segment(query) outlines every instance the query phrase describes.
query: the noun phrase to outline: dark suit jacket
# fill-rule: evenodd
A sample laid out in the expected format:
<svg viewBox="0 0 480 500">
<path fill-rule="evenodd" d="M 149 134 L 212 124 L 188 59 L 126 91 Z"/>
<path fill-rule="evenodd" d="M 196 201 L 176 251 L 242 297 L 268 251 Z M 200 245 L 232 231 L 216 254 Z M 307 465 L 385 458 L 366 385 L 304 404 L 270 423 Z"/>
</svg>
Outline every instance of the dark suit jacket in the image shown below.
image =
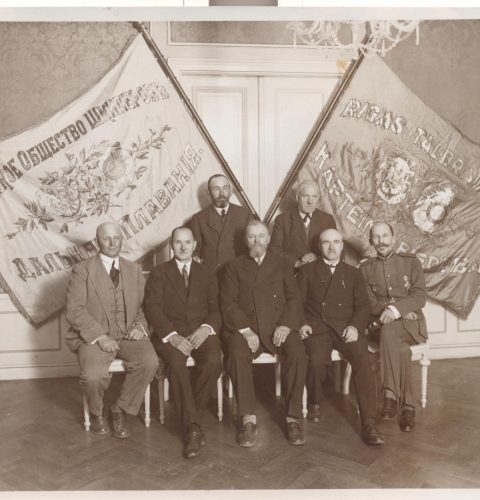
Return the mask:
<svg viewBox="0 0 480 500">
<path fill-rule="evenodd" d="M 103 279 L 108 274 L 98 254 L 74 266 L 67 290 L 66 301 L 66 319 L 70 326 L 65 340 L 70 349 L 75 353 L 82 342 L 90 343 L 103 334 L 109 334 L 111 326 L 102 299 L 110 292 L 106 287 L 107 280 Z M 126 311 L 126 327 L 128 331 L 134 323 L 141 323 L 148 334 L 148 327 L 142 309 L 145 281 L 140 266 L 120 257 L 120 272 L 124 286 L 124 296 Z"/>
<path fill-rule="evenodd" d="M 331 215 L 317 209 L 313 211 L 311 220 L 309 226 L 309 232 L 308 241 L 306 235 L 305 226 L 299 212 L 298 208 L 294 207 L 276 217 L 273 229 L 269 248 L 273 251 L 282 253 L 289 264 L 293 267 L 296 261 L 307 253 L 312 252 L 319 254 L 318 243 L 318 236 L 323 230 L 331 228 L 336 229 L 336 225 L 335 221 Z"/>
<path fill-rule="evenodd" d="M 239 335 L 238 330 L 249 327 L 258 334 L 264 346 L 272 353 L 277 349 L 273 346 L 272 337 L 276 326 L 286 326 L 294 330 L 298 330 L 302 314 L 302 306 L 299 291 L 291 268 L 287 265 L 282 257 L 268 251 L 260 267 L 253 258 L 247 255 L 240 256 L 229 262 L 226 266 L 220 294 L 221 308 L 226 334 L 232 334 Z"/>
<path fill-rule="evenodd" d="M 185 287 L 183 278 L 179 271 L 174 258 L 158 266 L 152 271 L 146 283 L 144 305 L 146 318 L 154 330 L 152 341 L 156 347 L 166 335 L 174 331 L 186 338 L 202 324 L 209 324 L 218 334 L 221 326 L 221 319 L 218 304 L 218 289 L 216 279 L 203 264 L 192 261 L 189 278 L 189 286 L 188 293 Z"/>
<path fill-rule="evenodd" d="M 197 243 L 195 254 L 199 256 L 203 259 L 203 263 L 208 267 L 211 272 L 215 272 L 224 264 L 233 258 L 247 252 L 247 250 L 244 240 L 245 232 L 245 228 L 252 215 L 248 209 L 244 207 L 230 203 L 229 209 L 223 223 L 221 217 L 212 205 L 194 215 L 191 220 L 189 225 L 192 230 Z"/>
<path fill-rule="evenodd" d="M 309 324 L 313 330 L 313 334 L 320 334 L 328 331 L 328 326 L 334 329 L 337 334 L 341 335 L 346 326 L 355 326 L 360 333 L 364 333 L 367 326 L 371 311 L 365 282 L 359 269 L 340 261 L 333 274 L 321 258 L 315 262 L 309 263 L 301 267 L 297 275 L 297 280 L 304 302 L 304 323 Z"/>
</svg>

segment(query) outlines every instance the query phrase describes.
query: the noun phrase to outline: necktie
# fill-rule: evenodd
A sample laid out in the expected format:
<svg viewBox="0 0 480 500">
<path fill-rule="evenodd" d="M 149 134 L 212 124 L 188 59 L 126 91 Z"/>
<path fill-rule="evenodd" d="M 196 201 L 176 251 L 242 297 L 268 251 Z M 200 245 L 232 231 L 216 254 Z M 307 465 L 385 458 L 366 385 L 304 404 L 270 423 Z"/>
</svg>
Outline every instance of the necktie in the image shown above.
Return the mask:
<svg viewBox="0 0 480 500">
<path fill-rule="evenodd" d="M 112 266 L 109 273 L 111 279 L 115 287 L 117 287 L 119 282 L 119 270 L 115 267 L 115 263 L 116 262 L 112 261 Z"/>
<path fill-rule="evenodd" d="M 188 289 L 189 285 L 189 277 L 187 267 L 187 265 L 184 265 L 182 271 L 182 276 L 184 280 L 185 288 Z"/>
<path fill-rule="evenodd" d="M 225 221 L 226 213 L 225 209 L 223 209 L 221 210 L 221 214 L 222 222 L 224 222 Z"/>
<path fill-rule="evenodd" d="M 311 218 L 311 214 L 305 214 L 304 218 L 303 216 L 303 221 L 305 225 L 307 225 Z"/>
</svg>

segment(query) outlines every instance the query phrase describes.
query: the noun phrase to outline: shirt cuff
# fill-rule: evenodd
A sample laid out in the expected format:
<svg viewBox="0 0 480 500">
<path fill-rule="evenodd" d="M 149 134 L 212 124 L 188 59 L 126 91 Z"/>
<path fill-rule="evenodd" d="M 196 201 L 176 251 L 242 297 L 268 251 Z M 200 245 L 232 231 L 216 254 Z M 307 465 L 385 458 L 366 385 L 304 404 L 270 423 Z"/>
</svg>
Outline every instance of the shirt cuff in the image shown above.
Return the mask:
<svg viewBox="0 0 480 500">
<path fill-rule="evenodd" d="M 387 306 L 388 307 L 386 308 L 390 310 L 394 313 L 395 319 L 399 319 L 401 316 L 400 312 L 398 310 L 395 306 L 391 305 Z"/>
<path fill-rule="evenodd" d="M 216 335 L 216 332 L 212 326 L 208 324 L 201 324 L 201 327 L 207 327 L 210 331 L 210 335 Z"/>
<path fill-rule="evenodd" d="M 239 333 L 243 334 L 249 330 L 251 329 L 248 327 L 244 328 L 238 330 L 239 332 Z"/>
<path fill-rule="evenodd" d="M 164 343 L 167 343 L 169 338 L 174 335 L 178 334 L 178 332 L 174 331 L 172 332 L 171 332 L 162 339 L 163 344 Z"/>
</svg>

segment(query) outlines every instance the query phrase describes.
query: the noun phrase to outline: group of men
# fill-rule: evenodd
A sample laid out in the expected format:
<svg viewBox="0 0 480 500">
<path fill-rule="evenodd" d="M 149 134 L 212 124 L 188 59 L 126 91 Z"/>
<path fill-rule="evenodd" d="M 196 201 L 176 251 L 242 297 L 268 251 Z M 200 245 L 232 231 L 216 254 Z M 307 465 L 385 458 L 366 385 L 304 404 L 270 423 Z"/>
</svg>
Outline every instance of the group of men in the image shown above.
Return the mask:
<svg viewBox="0 0 480 500">
<path fill-rule="evenodd" d="M 301 411 L 303 388 L 307 385 L 309 421 L 319 422 L 322 411 L 323 387 L 333 348 L 337 349 L 351 364 L 361 420 L 361 437 L 368 445 L 382 445 L 384 440 L 377 430 L 375 386 L 370 367 L 366 332 L 368 325 L 375 325 L 380 348 L 380 361 L 384 400 L 381 417 L 390 420 L 400 411 L 400 429 L 410 432 L 415 426 L 415 409 L 411 380 L 409 345 L 425 341 L 426 335 L 425 321 L 421 311 L 426 299 L 425 285 L 420 263 L 413 255 L 394 254 L 394 230 L 385 222 L 374 223 L 369 237 L 378 257 L 361 262 L 360 270 L 342 261 L 343 237 L 337 230 L 334 218 L 318 209 L 319 187 L 314 181 L 303 181 L 297 188 L 297 206 L 276 217 L 271 238 L 266 224 L 252 218 L 249 209 L 230 203 L 231 187 L 225 176 L 216 174 L 207 181 L 212 205 L 195 214 L 189 224 L 172 230 L 170 242 L 174 258 L 152 270 L 145 286 L 140 268 L 120 257 L 122 234 L 116 223 L 104 223 L 97 228 L 98 255 L 75 265 L 67 292 L 67 320 L 70 325 L 69 346 L 77 353 L 80 366 L 80 381 L 89 404 L 93 431 L 100 434 L 111 433 L 103 409 L 103 394 L 110 381 L 109 364 L 115 356 L 124 360 L 126 375 L 119 397 L 110 409 L 113 436 L 127 438 L 130 432 L 126 415 L 138 413 L 146 387 L 151 381 L 158 367 L 157 355 L 163 360 L 184 432 L 184 457 L 195 457 L 206 441 L 201 425 L 202 415 L 224 366 L 232 382 L 238 410 L 237 441 L 241 447 L 251 447 L 256 443 L 257 427 L 252 361 L 264 352 L 281 356 L 282 385 L 285 397 L 285 432 L 290 445 L 300 445 L 305 442 Z M 186 365 L 189 355 L 195 360 L 195 377 L 191 377 Z"/>
</svg>

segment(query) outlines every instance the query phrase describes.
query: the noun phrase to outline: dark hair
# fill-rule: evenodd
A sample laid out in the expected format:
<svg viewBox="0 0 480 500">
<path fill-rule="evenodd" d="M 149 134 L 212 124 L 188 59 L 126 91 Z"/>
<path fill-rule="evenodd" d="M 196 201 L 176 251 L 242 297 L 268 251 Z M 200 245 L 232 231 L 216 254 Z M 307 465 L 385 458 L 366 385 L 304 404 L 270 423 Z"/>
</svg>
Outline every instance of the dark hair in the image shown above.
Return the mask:
<svg viewBox="0 0 480 500">
<path fill-rule="evenodd" d="M 372 238 L 372 230 L 374 226 L 379 224 L 383 224 L 387 225 L 390 230 L 392 236 L 394 236 L 394 232 L 393 228 L 388 222 L 384 221 L 377 221 L 376 223 L 375 221 L 370 229 L 369 236 L 371 240 Z"/>
<path fill-rule="evenodd" d="M 172 242 L 174 238 L 174 235 L 176 231 L 184 229 L 189 230 L 192 234 L 194 240 L 196 241 L 193 232 L 190 227 L 183 225 L 184 226 L 179 226 L 173 229 L 171 233 L 170 240 L 170 242 Z"/>
<path fill-rule="evenodd" d="M 210 184 L 213 179 L 219 177 L 224 177 L 229 182 L 227 177 L 223 174 L 214 174 L 208 179 L 207 183 L 207 187 L 210 192 Z"/>
</svg>

